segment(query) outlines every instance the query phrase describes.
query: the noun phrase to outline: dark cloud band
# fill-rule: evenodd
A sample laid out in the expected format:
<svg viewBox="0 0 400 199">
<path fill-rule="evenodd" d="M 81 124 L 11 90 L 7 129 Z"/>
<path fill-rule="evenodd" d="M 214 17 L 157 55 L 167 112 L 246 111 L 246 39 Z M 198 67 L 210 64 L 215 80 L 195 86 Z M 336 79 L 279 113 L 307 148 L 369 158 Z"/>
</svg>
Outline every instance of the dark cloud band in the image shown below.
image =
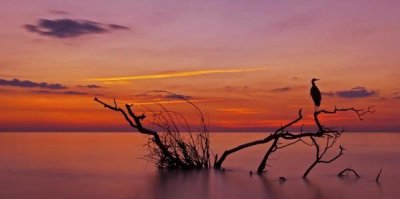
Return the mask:
<svg viewBox="0 0 400 199">
<path fill-rule="evenodd" d="M 333 97 L 336 95 L 334 92 L 330 91 L 331 92 L 322 92 L 320 93 L 324 96 Z"/>
<path fill-rule="evenodd" d="M 192 99 L 192 96 L 183 95 L 175 94 L 167 94 L 169 95 L 165 95 L 164 98 L 169 99 Z"/>
<path fill-rule="evenodd" d="M 24 27 L 27 31 L 39 34 L 45 36 L 53 37 L 58 38 L 67 38 L 76 37 L 87 34 L 92 34 L 107 33 L 116 30 L 129 30 L 128 27 L 115 24 L 103 24 L 92 21 L 86 20 L 76 20 L 65 18 L 61 19 L 53 19 L 55 20 L 47 19 L 40 19 L 36 25 L 28 24 L 24 25 Z"/>
<path fill-rule="evenodd" d="M 101 86 L 93 84 L 89 84 L 91 85 L 79 85 L 76 87 L 85 88 L 92 88 L 90 89 L 99 88 L 103 88 Z"/>
<path fill-rule="evenodd" d="M 17 79 L 9 80 L 0 79 L 0 86 L 11 86 L 18 87 L 31 88 L 35 88 L 50 89 L 55 90 L 66 89 L 67 87 L 61 84 L 55 83 L 57 84 L 54 84 L 43 82 L 40 83 L 27 80 L 21 80 Z"/>
<path fill-rule="evenodd" d="M 44 94 L 57 94 L 72 95 L 86 95 L 89 94 L 85 92 L 73 91 L 67 91 L 59 92 L 55 91 L 43 90 L 36 90 L 38 91 L 33 91 L 33 93 Z"/>
<path fill-rule="evenodd" d="M 291 87 L 283 87 L 281 88 L 277 88 L 270 90 L 273 92 L 286 92 L 291 90 Z"/>
<path fill-rule="evenodd" d="M 354 88 L 350 89 L 352 90 L 337 91 L 336 94 L 338 97 L 347 98 L 363 98 L 377 95 L 377 91 L 373 90 L 368 90 L 364 87 L 356 87 Z"/>
</svg>

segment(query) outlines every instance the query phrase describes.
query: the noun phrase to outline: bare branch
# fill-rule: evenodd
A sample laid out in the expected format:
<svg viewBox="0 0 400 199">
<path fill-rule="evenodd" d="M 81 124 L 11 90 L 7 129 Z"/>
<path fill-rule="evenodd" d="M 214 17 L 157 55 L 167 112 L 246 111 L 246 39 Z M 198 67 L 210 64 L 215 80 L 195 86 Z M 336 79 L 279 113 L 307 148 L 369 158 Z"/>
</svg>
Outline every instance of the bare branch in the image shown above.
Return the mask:
<svg viewBox="0 0 400 199">
<path fill-rule="evenodd" d="M 340 149 L 338 154 L 332 158 L 328 160 L 320 160 L 319 163 L 330 163 L 334 161 L 344 154 L 343 150 L 344 151 L 345 149 L 341 146 L 339 146 L 339 150 Z"/>
<path fill-rule="evenodd" d="M 120 108 L 119 109 L 114 99 L 114 105 L 115 103 L 114 107 L 111 106 L 107 104 L 100 100 L 97 97 L 93 99 L 101 104 L 106 108 L 110 109 L 114 111 L 120 112 L 124 117 L 124 119 L 128 122 L 130 126 L 136 129 L 137 129 L 137 127 L 128 116 L 124 110 Z"/>
<path fill-rule="evenodd" d="M 337 108 L 336 105 L 333 111 L 323 110 L 325 109 L 323 109 L 316 112 L 317 116 L 318 115 L 322 113 L 327 114 L 334 114 L 338 112 L 342 112 L 351 111 L 355 112 L 360 120 L 363 120 L 363 116 L 369 113 L 375 113 L 374 106 L 370 106 L 366 108 L 368 109 L 357 109 L 352 107 L 350 108 Z"/>
<path fill-rule="evenodd" d="M 301 120 L 303 118 L 302 113 L 302 109 L 300 109 L 298 113 L 298 117 L 294 120 L 284 125 L 278 129 L 273 133 L 263 139 L 250 142 L 243 144 L 242 144 L 231 149 L 225 151 L 219 159 L 215 161 L 214 166 L 214 168 L 220 169 L 225 159 L 231 154 L 246 148 L 258 145 L 267 143 L 280 137 L 284 137 L 287 139 L 297 139 L 301 137 L 305 137 L 311 134 L 297 134 L 299 135 L 289 134 L 283 133 L 284 129 L 285 129 Z"/>
<path fill-rule="evenodd" d="M 347 168 L 343 170 L 336 175 L 340 177 L 346 176 L 350 173 L 352 173 L 358 178 L 360 178 L 360 176 L 355 170 L 350 168 Z"/>
<path fill-rule="evenodd" d="M 192 133 L 186 120 L 182 115 L 175 112 L 167 110 L 163 105 L 158 104 L 162 109 L 157 113 L 153 113 L 153 124 L 160 129 L 166 131 L 161 134 L 144 126 L 142 122 L 146 117 L 144 113 L 137 115 L 133 108 L 133 104 L 125 104 L 125 109 L 119 108 L 115 99 L 113 100 L 114 106 L 112 106 L 96 98 L 94 100 L 109 109 L 121 113 L 126 121 L 135 129 L 142 134 L 150 135 L 149 139 L 146 145 L 149 153 L 146 157 L 158 167 L 161 168 L 177 168 L 181 169 L 198 168 L 209 168 L 209 135 L 206 127 L 204 123 L 202 123 L 203 131 L 193 134 Z M 189 141 L 180 135 L 180 127 L 186 128 L 183 132 L 189 132 Z M 204 121 L 203 115 L 198 107 L 189 101 L 187 102 L 199 112 L 201 121 Z"/>
<path fill-rule="evenodd" d="M 269 157 L 273 152 L 277 150 L 277 143 L 279 139 L 280 138 L 276 138 L 270 147 L 267 152 L 264 156 L 262 161 L 261 162 L 257 170 L 258 175 L 263 173 L 265 168 L 267 164 L 266 164 Z"/>
</svg>

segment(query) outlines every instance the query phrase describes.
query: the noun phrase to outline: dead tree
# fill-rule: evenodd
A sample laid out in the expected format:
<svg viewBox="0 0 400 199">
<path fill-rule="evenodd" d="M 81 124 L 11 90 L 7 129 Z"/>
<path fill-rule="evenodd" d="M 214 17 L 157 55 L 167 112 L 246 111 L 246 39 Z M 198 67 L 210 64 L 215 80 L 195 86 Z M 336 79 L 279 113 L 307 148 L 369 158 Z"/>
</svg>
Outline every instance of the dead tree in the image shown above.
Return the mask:
<svg viewBox="0 0 400 199">
<path fill-rule="evenodd" d="M 121 113 L 124 118 L 132 128 L 141 133 L 149 136 L 149 140 L 147 144 L 149 153 L 147 157 L 159 168 L 181 169 L 210 168 L 210 147 L 209 132 L 203 115 L 200 109 L 194 104 L 183 96 L 164 91 L 154 91 L 153 92 L 171 95 L 186 102 L 197 111 L 200 119 L 200 124 L 201 130 L 197 132 L 193 132 L 188 122 L 182 114 L 168 110 L 165 106 L 160 103 L 156 103 L 161 110 L 155 111 L 145 106 L 145 108 L 153 119 L 150 123 L 155 127 L 153 128 L 146 127 L 141 123 L 147 118 L 144 113 L 140 114 L 133 110 L 133 104 L 125 104 L 125 108 L 119 107 L 114 99 L 114 105 L 110 105 L 96 98 L 94 100 L 102 105 L 106 108 Z M 361 121 L 364 114 L 373 112 L 372 107 L 366 109 L 344 108 L 335 108 L 331 111 L 322 109 L 314 112 L 314 122 L 317 130 L 313 132 L 303 132 L 303 125 L 301 125 L 300 131 L 296 133 L 289 132 L 289 129 L 298 124 L 303 118 L 302 109 L 299 110 L 297 118 L 280 127 L 273 133 L 262 139 L 245 143 L 225 151 L 219 158 L 216 153 L 213 167 L 220 170 L 224 161 L 231 155 L 241 150 L 258 145 L 271 143 L 263 157 L 257 169 L 257 174 L 262 174 L 265 170 L 269 157 L 278 150 L 297 143 L 303 143 L 315 147 L 315 159 L 311 164 L 303 175 L 304 179 L 318 163 L 330 163 L 334 161 L 343 154 L 344 148 L 339 145 L 339 154 L 329 159 L 324 158 L 328 152 L 335 144 L 337 140 L 343 132 L 323 125 L 319 118 L 321 114 L 333 115 L 339 112 L 346 112 L 350 111 L 356 113 Z M 317 141 L 325 139 L 325 145 L 322 145 Z M 280 140 L 288 141 L 288 144 L 282 144 Z M 304 138 L 309 138 L 311 143 L 306 142 Z M 188 132 L 184 136 L 180 132 Z"/>
<path fill-rule="evenodd" d="M 145 127 L 141 122 L 146 119 L 146 115 L 143 113 L 139 115 L 133 110 L 133 104 L 125 104 L 125 109 L 119 107 L 114 99 L 114 105 L 110 105 L 96 98 L 94 100 L 102 105 L 106 108 L 121 113 L 130 126 L 141 133 L 149 136 L 149 140 L 147 144 L 149 154 L 146 157 L 155 164 L 158 168 L 179 169 L 209 168 L 210 163 L 209 159 L 210 147 L 209 134 L 204 117 L 199 108 L 183 96 L 164 91 L 153 91 L 157 93 L 166 93 L 182 100 L 186 102 L 199 113 L 201 131 L 196 132 L 192 132 L 190 126 L 182 114 L 168 110 L 165 106 L 160 103 L 155 103 L 162 110 L 156 111 L 151 111 L 147 108 L 153 119 L 151 123 L 155 128 L 160 130 L 160 132 Z M 181 132 L 185 132 L 186 134 L 182 136 Z"/>
<path fill-rule="evenodd" d="M 272 143 L 263 157 L 258 167 L 257 172 L 258 174 L 262 174 L 265 170 L 266 165 L 268 160 L 272 153 L 279 149 L 284 148 L 299 142 L 312 146 L 316 146 L 316 160 L 312 163 L 303 176 L 306 177 L 311 170 L 319 163 L 328 163 L 333 161 L 337 159 L 343 152 L 344 148 L 342 146 L 338 157 L 328 160 L 324 160 L 322 159 L 326 154 L 329 149 L 332 148 L 338 138 L 341 135 L 342 131 L 340 132 L 324 126 L 319 119 L 319 114 L 334 114 L 341 112 L 351 111 L 355 112 L 361 121 L 364 114 L 373 112 L 372 107 L 370 107 L 367 109 L 345 108 L 337 108 L 335 107 L 333 111 L 323 110 L 316 111 L 314 114 L 314 121 L 317 127 L 317 132 L 303 132 L 303 128 L 301 128 L 299 133 L 293 133 L 289 132 L 288 128 L 298 123 L 302 120 L 302 110 L 300 109 L 298 113 L 298 117 L 292 121 L 286 124 L 279 128 L 273 133 L 263 139 L 257 140 L 242 144 L 231 149 L 227 150 L 222 154 L 220 158 L 216 155 L 215 157 L 214 168 L 219 169 L 221 168 L 223 163 L 229 155 L 241 150 L 261 144 Z M 324 138 L 328 139 L 327 145 L 322 150 L 320 145 L 316 141 L 317 138 Z M 287 144 L 281 145 L 279 142 L 280 139 L 291 141 Z M 307 138 L 313 139 L 311 144 L 309 144 L 302 139 Z"/>
</svg>

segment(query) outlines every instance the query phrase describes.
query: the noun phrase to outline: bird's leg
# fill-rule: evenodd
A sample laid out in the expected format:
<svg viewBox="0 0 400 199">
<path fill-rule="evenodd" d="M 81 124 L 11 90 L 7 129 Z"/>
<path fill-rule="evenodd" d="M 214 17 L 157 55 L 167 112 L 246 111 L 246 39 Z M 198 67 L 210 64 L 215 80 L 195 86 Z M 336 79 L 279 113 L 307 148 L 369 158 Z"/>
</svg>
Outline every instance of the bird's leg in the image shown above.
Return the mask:
<svg viewBox="0 0 400 199">
<path fill-rule="evenodd" d="M 318 110 L 318 107 L 317 106 L 313 107 L 315 108 L 315 112 L 319 111 Z"/>
</svg>

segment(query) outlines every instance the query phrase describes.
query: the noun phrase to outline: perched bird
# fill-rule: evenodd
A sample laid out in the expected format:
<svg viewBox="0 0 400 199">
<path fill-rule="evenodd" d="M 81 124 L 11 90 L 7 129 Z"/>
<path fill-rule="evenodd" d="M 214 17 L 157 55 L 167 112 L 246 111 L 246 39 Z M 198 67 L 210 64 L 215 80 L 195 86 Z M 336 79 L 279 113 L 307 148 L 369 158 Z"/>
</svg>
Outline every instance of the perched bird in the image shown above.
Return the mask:
<svg viewBox="0 0 400 199">
<path fill-rule="evenodd" d="M 315 81 L 318 81 L 319 79 L 314 78 L 311 80 L 312 86 L 310 90 L 310 94 L 314 102 L 315 106 L 315 107 L 316 112 L 318 108 L 321 104 L 321 94 L 318 88 L 315 83 Z"/>
</svg>

